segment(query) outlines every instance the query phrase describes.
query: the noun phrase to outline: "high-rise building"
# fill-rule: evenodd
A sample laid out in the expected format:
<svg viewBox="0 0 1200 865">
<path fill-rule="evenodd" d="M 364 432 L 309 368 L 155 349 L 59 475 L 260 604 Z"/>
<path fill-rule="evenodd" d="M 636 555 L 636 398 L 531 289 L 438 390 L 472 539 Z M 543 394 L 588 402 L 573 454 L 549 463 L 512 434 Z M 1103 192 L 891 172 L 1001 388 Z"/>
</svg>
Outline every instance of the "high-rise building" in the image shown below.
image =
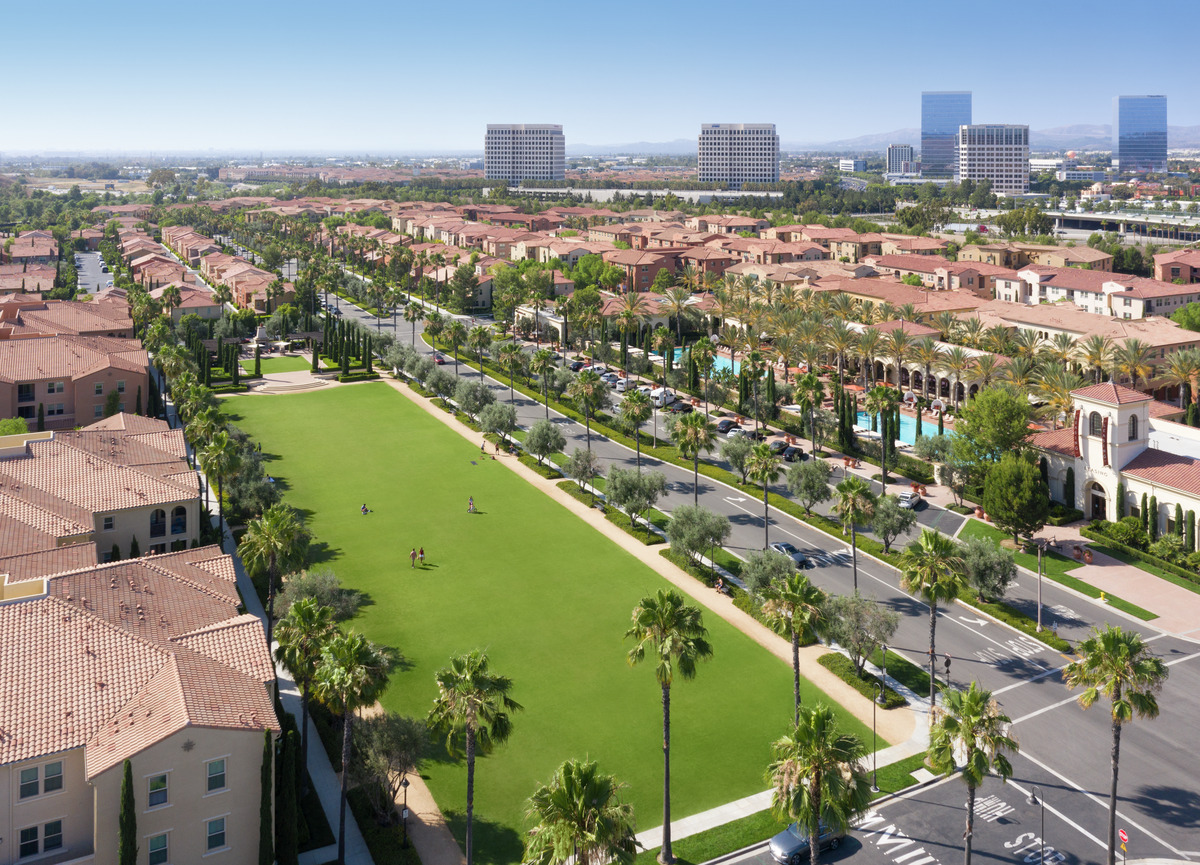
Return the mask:
<svg viewBox="0 0 1200 865">
<path fill-rule="evenodd" d="M 899 144 L 888 145 L 887 152 L 887 166 L 886 170 L 888 174 L 909 174 L 914 173 L 914 150 L 911 145 Z"/>
<path fill-rule="evenodd" d="M 957 144 L 959 160 L 957 175 L 960 181 L 990 181 L 992 190 L 995 194 L 1023 194 L 1029 192 L 1029 127 L 1025 125 L 993 124 L 976 124 L 960 126 Z"/>
<path fill-rule="evenodd" d="M 921 98 L 921 176 L 940 177 L 953 177 L 958 167 L 956 148 L 960 126 L 972 124 L 972 94 L 968 91 L 952 92 L 923 92 Z"/>
<path fill-rule="evenodd" d="M 1114 169 L 1124 173 L 1145 172 L 1167 172 L 1167 97 L 1160 95 L 1129 95 L 1113 97 L 1112 145 Z"/>
<path fill-rule="evenodd" d="M 779 140 L 774 124 L 702 124 L 698 145 L 698 181 L 703 182 L 725 183 L 730 189 L 739 189 L 746 182 L 770 183 L 779 181 Z"/>
<path fill-rule="evenodd" d="M 564 180 L 565 162 L 565 142 L 561 124 L 488 124 L 486 133 L 484 166 L 486 178 L 518 182 L 525 180 Z"/>
</svg>

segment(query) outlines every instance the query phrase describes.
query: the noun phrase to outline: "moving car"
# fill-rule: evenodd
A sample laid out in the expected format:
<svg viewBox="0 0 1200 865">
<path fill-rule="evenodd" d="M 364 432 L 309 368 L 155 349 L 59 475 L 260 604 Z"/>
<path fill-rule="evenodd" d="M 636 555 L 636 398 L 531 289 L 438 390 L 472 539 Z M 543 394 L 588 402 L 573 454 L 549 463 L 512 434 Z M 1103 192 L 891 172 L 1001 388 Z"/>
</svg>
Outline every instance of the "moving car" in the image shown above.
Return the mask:
<svg viewBox="0 0 1200 865">
<path fill-rule="evenodd" d="M 724 419 L 717 422 L 716 427 L 717 433 L 724 435 L 728 433 L 730 429 L 740 426 L 736 422 L 730 419 Z"/>
<path fill-rule="evenodd" d="M 804 568 L 808 562 L 807 557 L 792 544 L 788 542 L 773 542 L 768 547 L 773 551 L 786 556 L 792 560 L 798 569 Z"/>
<path fill-rule="evenodd" d="M 768 447 L 771 453 L 777 455 L 781 455 L 789 446 L 786 440 L 779 439 L 770 443 Z"/>
<path fill-rule="evenodd" d="M 793 823 L 770 840 L 769 848 L 772 859 L 782 865 L 804 865 L 810 858 L 807 830 L 800 827 L 797 823 Z M 817 841 L 819 850 L 832 850 L 838 847 L 843 836 L 821 824 Z"/>
<path fill-rule="evenodd" d="M 440 365 L 444 365 L 446 362 L 445 356 L 440 353 L 435 353 L 433 356 L 433 360 L 435 364 Z"/>
<path fill-rule="evenodd" d="M 807 460 L 808 456 L 801 448 L 794 446 L 789 446 L 781 453 L 783 460 L 790 462 L 795 462 Z"/>
<path fill-rule="evenodd" d="M 918 493 L 910 490 L 900 493 L 898 497 L 900 507 L 906 509 L 911 509 L 915 510 L 919 509 L 924 505 L 924 501 Z"/>
</svg>

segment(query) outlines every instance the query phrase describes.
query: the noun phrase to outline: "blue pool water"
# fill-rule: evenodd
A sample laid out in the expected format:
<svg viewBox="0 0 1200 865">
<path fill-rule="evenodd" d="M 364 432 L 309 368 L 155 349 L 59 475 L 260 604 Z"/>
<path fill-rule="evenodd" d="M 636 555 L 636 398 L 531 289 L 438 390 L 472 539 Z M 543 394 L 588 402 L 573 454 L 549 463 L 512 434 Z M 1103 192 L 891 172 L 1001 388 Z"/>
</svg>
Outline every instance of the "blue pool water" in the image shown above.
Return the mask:
<svg viewBox="0 0 1200 865">
<path fill-rule="evenodd" d="M 916 433 L 916 423 L 915 418 L 902 412 L 900 418 L 900 431 L 899 440 L 911 445 L 915 443 Z M 933 436 L 937 434 L 937 421 L 925 416 L 922 420 L 922 436 Z M 871 430 L 871 417 L 868 413 L 859 411 L 857 425 L 867 430 Z M 945 430 L 945 436 L 953 435 L 953 431 Z"/>
<path fill-rule="evenodd" d="M 731 362 L 729 358 L 717 354 L 714 358 L 713 372 L 723 369 L 729 369 L 735 375 L 739 374 L 740 362 Z M 681 360 L 683 348 L 675 348 L 673 359 L 676 364 Z M 655 354 L 660 354 L 656 351 Z"/>
</svg>

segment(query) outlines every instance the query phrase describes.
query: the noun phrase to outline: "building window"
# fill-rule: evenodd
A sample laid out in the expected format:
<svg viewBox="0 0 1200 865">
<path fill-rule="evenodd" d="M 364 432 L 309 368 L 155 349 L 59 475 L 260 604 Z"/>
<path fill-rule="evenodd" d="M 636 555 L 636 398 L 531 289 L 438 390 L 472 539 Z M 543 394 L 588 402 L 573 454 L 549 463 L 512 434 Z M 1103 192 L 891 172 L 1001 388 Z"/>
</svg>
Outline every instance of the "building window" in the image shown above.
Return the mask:
<svg viewBox="0 0 1200 865">
<path fill-rule="evenodd" d="M 1134 415 L 1130 417 L 1129 424 L 1128 441 L 1136 441 L 1138 437 L 1138 417 Z"/>
<path fill-rule="evenodd" d="M 19 852 L 19 857 L 24 858 L 32 856 L 36 856 L 39 852 L 39 828 L 36 826 L 20 829 Z"/>
<path fill-rule="evenodd" d="M 42 792 L 47 793 L 60 791 L 63 787 L 63 766 L 61 761 L 58 761 L 46 764 L 43 768 L 43 779 Z"/>
<path fill-rule="evenodd" d="M 22 769 L 20 773 L 19 798 L 24 799 L 62 790 L 63 786 L 63 765 L 61 761 L 56 761 L 37 766 Z"/>
<path fill-rule="evenodd" d="M 97 382 L 94 386 L 94 392 L 97 397 L 103 395 L 103 382 Z"/>
<path fill-rule="evenodd" d="M 207 786 L 206 791 L 210 793 L 226 789 L 225 760 L 224 758 L 207 762 Z"/>
<path fill-rule="evenodd" d="M 1102 436 L 1102 418 L 1098 412 L 1091 412 L 1089 419 L 1089 434 L 1092 436 Z"/>
<path fill-rule="evenodd" d="M 94 418 L 99 419 L 103 417 L 104 408 L 104 404 L 96 404 L 94 407 Z"/>
<path fill-rule="evenodd" d="M 122 394 L 125 393 L 126 383 L 124 380 L 119 380 L 117 383 L 117 391 Z"/>
<path fill-rule="evenodd" d="M 18 403 L 34 402 L 35 397 L 35 384 L 18 384 L 17 388 L 18 396 Z"/>
<path fill-rule="evenodd" d="M 102 516 L 102 531 L 112 531 L 114 528 L 114 517 L 111 515 Z"/>
<path fill-rule="evenodd" d="M 163 537 L 166 533 L 166 512 L 161 509 L 155 509 L 152 513 L 150 519 L 150 537 Z"/>
<path fill-rule="evenodd" d="M 39 792 L 39 770 L 37 766 L 20 770 L 20 777 L 19 798 L 23 799 L 37 796 Z"/>
<path fill-rule="evenodd" d="M 44 825 L 43 830 L 43 852 L 60 849 L 63 844 L 62 820 L 55 820 Z"/>
<path fill-rule="evenodd" d="M 148 807 L 155 807 L 168 804 L 168 797 L 169 791 L 167 774 L 162 774 L 153 776 L 148 779 Z"/>
<path fill-rule="evenodd" d="M 149 853 L 148 865 L 166 865 L 169 861 L 169 850 L 168 837 L 166 833 L 150 837 L 147 842 L 147 846 Z"/>
<path fill-rule="evenodd" d="M 222 817 L 207 821 L 206 826 L 207 839 L 206 848 L 209 852 L 225 847 L 225 818 Z"/>
<path fill-rule="evenodd" d="M 65 412 L 65 405 L 62 403 L 53 403 L 46 406 L 45 413 L 48 416 L 62 416 Z"/>
<path fill-rule="evenodd" d="M 171 525 L 171 534 L 173 535 L 186 533 L 187 529 L 187 509 L 183 506 L 177 506 L 172 510 Z"/>
<path fill-rule="evenodd" d="M 47 394 L 53 394 L 65 392 L 65 382 L 59 381 L 61 382 L 49 382 L 47 385 Z"/>
</svg>

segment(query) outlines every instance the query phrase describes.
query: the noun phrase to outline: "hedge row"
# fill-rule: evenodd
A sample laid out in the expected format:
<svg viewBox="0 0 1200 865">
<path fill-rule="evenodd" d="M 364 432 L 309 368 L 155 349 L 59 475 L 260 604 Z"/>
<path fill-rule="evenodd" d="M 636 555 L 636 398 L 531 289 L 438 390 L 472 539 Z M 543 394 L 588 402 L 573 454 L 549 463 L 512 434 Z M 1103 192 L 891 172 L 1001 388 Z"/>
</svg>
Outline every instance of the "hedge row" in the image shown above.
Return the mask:
<svg viewBox="0 0 1200 865">
<path fill-rule="evenodd" d="M 631 527 L 628 516 L 620 510 L 603 503 L 603 496 L 596 496 L 597 506 L 609 521 L 626 533 L 648 546 L 664 543 L 664 540 L 660 535 L 641 526 Z M 575 482 L 570 480 L 559 481 L 556 486 L 581 502 L 590 506 L 593 498 Z"/>
<path fill-rule="evenodd" d="M 540 464 L 536 458 L 522 451 L 518 458 L 521 463 L 532 469 L 544 478 L 554 480 L 562 477 L 561 472 L 551 464 Z"/>
<path fill-rule="evenodd" d="M 1178 577 L 1196 585 L 1200 585 L 1200 576 L 1168 561 L 1128 546 L 1119 542 L 1094 525 L 1080 527 L 1080 531 L 1083 536 L 1101 543 L 1118 551 L 1131 558 L 1157 567 L 1168 573 Z"/>
<path fill-rule="evenodd" d="M 379 372 L 350 372 L 352 373 L 338 374 L 337 381 L 344 383 L 380 379 Z"/>
<path fill-rule="evenodd" d="M 1051 502 L 1047 524 L 1058 527 L 1070 524 L 1084 518 L 1084 514 L 1081 510 L 1073 508 L 1068 508 L 1056 502 Z"/>
<path fill-rule="evenodd" d="M 838 652 L 830 652 L 818 658 L 818 662 L 861 694 L 871 700 L 875 699 L 875 685 L 883 686 L 883 701 L 880 705 L 884 709 L 892 709 L 907 705 L 907 700 L 900 694 L 885 685 L 876 677 L 866 672 L 859 674 L 851 660 Z"/>
</svg>

